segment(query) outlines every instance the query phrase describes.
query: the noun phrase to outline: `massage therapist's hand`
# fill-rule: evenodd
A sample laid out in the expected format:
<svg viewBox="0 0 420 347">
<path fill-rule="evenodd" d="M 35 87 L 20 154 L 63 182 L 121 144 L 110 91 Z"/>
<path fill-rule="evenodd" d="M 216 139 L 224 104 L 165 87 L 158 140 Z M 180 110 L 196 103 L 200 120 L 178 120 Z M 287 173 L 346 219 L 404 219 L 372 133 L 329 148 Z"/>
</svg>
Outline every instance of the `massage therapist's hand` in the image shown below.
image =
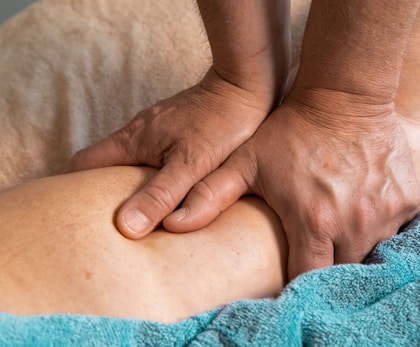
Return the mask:
<svg viewBox="0 0 420 347">
<path fill-rule="evenodd" d="M 193 230 L 208 223 L 243 194 L 254 193 L 262 197 L 276 212 L 282 221 L 289 244 L 288 277 L 293 278 L 302 272 L 339 263 L 360 262 L 378 242 L 395 234 L 400 226 L 414 217 L 419 205 L 419 188 L 405 134 L 399 125 L 399 119 L 391 107 L 360 107 L 356 99 L 352 109 L 345 108 L 346 96 L 323 91 L 297 96 L 296 91 L 284 104 L 274 111 L 260 127 L 252 138 L 243 145 L 219 168 L 194 187 L 179 211 L 165 219 L 165 227 L 173 231 Z M 308 100 L 318 100 L 312 105 Z M 360 117 L 361 114 L 371 116 L 367 118 Z"/>
<path fill-rule="evenodd" d="M 72 169 L 77 170 L 110 165 L 149 165 L 160 169 L 156 176 L 138 193 L 123 205 L 118 213 L 117 222 L 120 232 L 130 238 L 140 238 L 149 232 L 177 207 L 193 185 L 219 166 L 231 153 L 252 135 L 283 94 L 288 76 L 290 53 L 290 33 L 288 1 L 256 0 L 237 0 L 227 2 L 223 0 L 197 0 L 212 52 L 213 64 L 201 83 L 138 114 L 130 124 L 103 141 L 77 154 L 72 163 Z"/>
<path fill-rule="evenodd" d="M 377 242 L 390 236 L 415 215 L 420 201 L 419 185 L 414 171 L 410 149 L 393 107 L 404 53 L 414 20 L 417 16 L 420 0 L 387 0 L 385 7 L 382 0 L 313 0 L 306 25 L 298 76 L 287 101 L 270 115 L 251 139 L 234 152 L 223 165 L 195 186 L 178 212 L 165 218 L 164 225 L 170 231 L 192 230 L 209 222 L 242 194 L 253 192 L 263 197 L 281 218 L 289 242 L 289 279 L 309 270 L 334 264 L 361 261 Z"/>
<path fill-rule="evenodd" d="M 252 93 L 231 84 L 217 75 L 211 68 L 203 81 L 193 87 L 138 113 L 128 125 L 102 141 L 76 154 L 71 163 L 70 167 L 72 171 L 115 165 L 147 165 L 161 169 L 155 177 L 138 193 L 122 206 L 117 218 L 117 223 L 120 231 L 129 238 L 138 238 L 149 232 L 177 207 L 193 185 L 221 164 L 229 154 L 251 136 L 270 110 L 271 103 L 265 95 Z"/>
</svg>

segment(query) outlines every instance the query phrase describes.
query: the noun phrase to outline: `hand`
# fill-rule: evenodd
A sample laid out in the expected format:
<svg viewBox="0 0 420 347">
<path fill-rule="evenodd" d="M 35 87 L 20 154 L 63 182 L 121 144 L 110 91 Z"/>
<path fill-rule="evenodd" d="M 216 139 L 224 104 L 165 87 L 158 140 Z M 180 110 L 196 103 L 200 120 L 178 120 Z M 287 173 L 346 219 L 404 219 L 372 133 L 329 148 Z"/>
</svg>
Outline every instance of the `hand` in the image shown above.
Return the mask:
<svg viewBox="0 0 420 347">
<path fill-rule="evenodd" d="M 221 78 L 214 70 L 210 69 L 203 81 L 193 87 L 138 113 L 129 124 L 109 137 L 94 145 L 77 153 L 70 163 L 70 171 L 82 170 L 115 165 L 146 165 L 162 169 L 158 173 L 145 187 L 122 206 L 117 217 L 117 228 L 128 238 L 139 238 L 151 231 L 179 204 L 193 185 L 221 164 L 227 156 L 251 136 L 269 112 L 273 102 L 272 92 L 268 91 L 251 92 L 234 85 Z"/>
<path fill-rule="evenodd" d="M 163 225 L 171 231 L 193 230 L 207 224 L 243 194 L 254 193 L 262 197 L 276 212 L 282 221 L 289 244 L 288 274 L 290 279 L 306 271 L 340 263 L 360 262 L 378 242 L 396 233 L 401 225 L 413 218 L 419 209 L 420 193 L 406 136 L 400 125 L 400 121 L 391 104 L 374 106 L 361 97 L 332 91 L 304 91 L 300 94 L 295 89 L 285 103 L 274 111 L 260 127 L 253 137 L 232 154 L 225 163 L 193 188 L 180 210 L 166 218 Z"/>
</svg>

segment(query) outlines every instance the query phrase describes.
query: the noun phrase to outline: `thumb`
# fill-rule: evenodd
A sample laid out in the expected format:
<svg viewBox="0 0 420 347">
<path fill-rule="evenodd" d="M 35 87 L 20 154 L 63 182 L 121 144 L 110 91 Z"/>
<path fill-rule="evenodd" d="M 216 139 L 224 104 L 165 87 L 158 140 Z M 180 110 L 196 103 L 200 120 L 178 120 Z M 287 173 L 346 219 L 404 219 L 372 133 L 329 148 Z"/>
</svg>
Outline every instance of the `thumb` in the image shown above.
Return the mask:
<svg viewBox="0 0 420 347">
<path fill-rule="evenodd" d="M 72 172 L 97 168 L 110 166 L 123 165 L 129 165 L 136 164 L 136 155 L 135 150 L 138 146 L 130 145 L 129 140 L 130 139 L 125 137 L 122 130 L 121 130 L 106 138 L 76 153 L 70 161 L 67 171 Z"/>
<path fill-rule="evenodd" d="M 116 219 L 118 230 L 126 237 L 132 239 L 139 239 L 151 232 L 170 213 L 176 208 L 188 192 L 191 187 L 198 179 L 190 174 L 177 163 L 177 161 L 172 161 L 164 166 L 142 189 L 123 204 L 119 210 Z"/>
<path fill-rule="evenodd" d="M 310 234 L 306 234 L 305 240 L 299 236 L 289 238 L 289 234 L 286 230 L 289 245 L 288 268 L 288 277 L 289 281 L 306 272 L 334 265 L 334 245 L 332 239 L 322 240 L 317 239 Z M 295 234 L 301 232 L 300 230 L 295 230 Z"/>
<path fill-rule="evenodd" d="M 184 232 L 193 231 L 204 227 L 214 220 L 219 214 L 230 206 L 249 191 L 248 186 L 240 172 L 233 168 L 229 161 L 220 167 L 194 186 L 187 197 L 181 208 L 167 217 L 164 221 L 164 225 L 167 230 L 174 232 Z"/>
</svg>

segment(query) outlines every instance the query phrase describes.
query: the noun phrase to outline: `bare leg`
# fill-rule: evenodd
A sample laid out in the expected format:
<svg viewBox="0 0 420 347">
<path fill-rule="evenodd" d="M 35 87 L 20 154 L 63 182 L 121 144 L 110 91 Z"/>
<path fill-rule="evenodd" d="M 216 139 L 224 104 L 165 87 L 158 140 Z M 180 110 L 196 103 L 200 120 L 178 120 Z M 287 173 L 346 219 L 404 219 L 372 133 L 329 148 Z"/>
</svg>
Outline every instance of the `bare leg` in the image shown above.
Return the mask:
<svg viewBox="0 0 420 347">
<path fill-rule="evenodd" d="M 62 313 L 89 314 L 148 319 L 166 322 L 172 322 L 237 299 L 277 296 L 284 284 L 287 248 L 279 220 L 263 202 L 256 198 L 247 198 L 238 202 L 207 228 L 193 233 L 177 234 L 158 231 L 139 241 L 130 241 L 121 236 L 114 227 L 112 216 L 117 207 L 155 172 L 149 168 L 114 167 L 37 180 L 0 193 L 0 279 L 0 311 L 17 314 Z"/>
</svg>

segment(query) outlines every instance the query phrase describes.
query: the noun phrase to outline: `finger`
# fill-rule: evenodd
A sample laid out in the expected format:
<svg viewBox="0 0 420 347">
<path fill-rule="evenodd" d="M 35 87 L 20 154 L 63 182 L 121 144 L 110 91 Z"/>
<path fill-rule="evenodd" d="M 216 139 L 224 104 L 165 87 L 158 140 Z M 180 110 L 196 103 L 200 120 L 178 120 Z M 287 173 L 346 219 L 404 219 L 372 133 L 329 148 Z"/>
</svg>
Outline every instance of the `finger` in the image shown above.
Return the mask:
<svg viewBox="0 0 420 347">
<path fill-rule="evenodd" d="M 388 237 L 384 235 L 391 235 L 388 230 L 385 234 L 385 230 L 382 230 L 378 233 L 373 229 L 377 226 L 373 224 L 368 228 L 363 227 L 361 222 L 354 226 L 351 231 L 337 236 L 335 244 L 335 253 L 334 260 L 335 264 L 342 264 L 359 263 L 363 261 L 363 260 L 376 245 L 376 244 L 382 240 L 375 238 L 375 234 L 383 238 Z"/>
<path fill-rule="evenodd" d="M 342 264 L 359 263 L 363 261 L 363 260 L 371 251 L 377 244 L 380 241 L 376 242 L 371 240 L 362 243 L 358 242 L 354 243 L 349 242 L 348 244 L 340 244 L 336 246 L 335 253 L 335 258 L 334 260 L 335 264 Z"/>
<path fill-rule="evenodd" d="M 173 161 L 164 166 L 141 190 L 122 205 L 118 212 L 116 221 L 118 229 L 125 237 L 132 239 L 138 239 L 148 234 L 170 213 L 176 208 L 191 188 L 201 177 L 195 177 L 185 170 L 185 168 L 180 166 L 179 161 Z"/>
<path fill-rule="evenodd" d="M 288 271 L 288 277 L 289 281 L 306 272 L 334 265 L 334 245 L 332 240 L 318 240 L 311 236 L 310 234 L 306 233 L 307 239 L 297 238 L 290 240 L 289 233 L 287 236 L 289 244 Z"/>
<path fill-rule="evenodd" d="M 133 145 L 127 144 L 127 139 L 123 140 L 124 136 L 123 132 L 120 131 L 91 146 L 76 153 L 71 160 L 67 171 L 71 172 L 91 169 L 110 166 L 123 165 L 130 165 L 137 164 L 136 155 L 135 151 L 137 147 L 133 142 Z"/>
<path fill-rule="evenodd" d="M 352 238 L 341 237 L 336 241 L 335 250 L 335 263 L 338 264 L 361 263 L 377 244 L 395 235 L 406 220 L 397 218 L 389 221 L 386 225 L 379 229 L 377 224 L 372 223 L 365 227 L 359 226 L 353 229 L 358 233 L 352 234 Z"/>
<path fill-rule="evenodd" d="M 182 207 L 164 220 L 164 225 L 167 230 L 175 232 L 184 232 L 193 231 L 204 227 L 214 220 L 219 214 L 230 206 L 235 202 L 243 195 L 249 192 L 248 186 L 243 178 L 242 174 L 231 165 L 225 164 L 213 172 L 204 179 L 195 185 L 188 195 Z"/>
</svg>

